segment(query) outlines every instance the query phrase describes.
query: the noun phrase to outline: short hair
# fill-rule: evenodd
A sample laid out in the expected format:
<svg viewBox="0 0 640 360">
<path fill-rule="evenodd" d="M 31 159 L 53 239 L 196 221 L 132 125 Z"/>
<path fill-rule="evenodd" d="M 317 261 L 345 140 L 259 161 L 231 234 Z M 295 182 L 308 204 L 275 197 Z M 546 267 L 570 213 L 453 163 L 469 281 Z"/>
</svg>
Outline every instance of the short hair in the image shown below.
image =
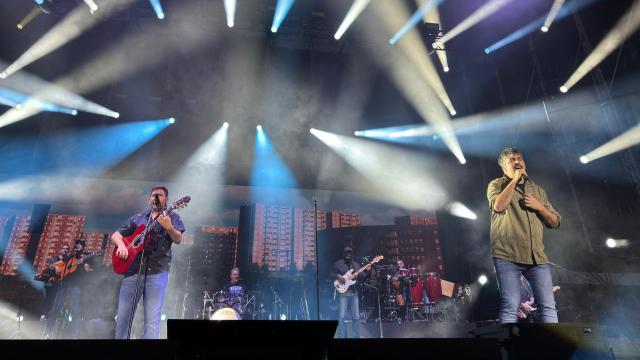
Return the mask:
<svg viewBox="0 0 640 360">
<path fill-rule="evenodd" d="M 74 245 L 77 245 L 78 243 L 82 244 L 83 247 L 86 247 L 86 243 L 84 239 L 80 238 L 81 239 L 77 239 L 74 243 Z"/>
<path fill-rule="evenodd" d="M 508 147 L 501 151 L 501 152 L 498 158 L 498 163 L 501 168 L 505 165 L 509 158 L 515 153 L 522 154 L 522 153 L 518 148 L 514 147 Z"/>
<path fill-rule="evenodd" d="M 154 190 L 161 189 L 164 191 L 165 195 L 165 197 L 168 197 L 169 193 L 167 188 L 163 185 L 156 185 L 151 189 L 150 194 L 153 193 Z"/>
<path fill-rule="evenodd" d="M 239 267 L 235 267 L 231 269 L 230 274 L 234 272 L 234 271 L 238 271 L 236 272 L 240 273 L 240 271 Z"/>
</svg>

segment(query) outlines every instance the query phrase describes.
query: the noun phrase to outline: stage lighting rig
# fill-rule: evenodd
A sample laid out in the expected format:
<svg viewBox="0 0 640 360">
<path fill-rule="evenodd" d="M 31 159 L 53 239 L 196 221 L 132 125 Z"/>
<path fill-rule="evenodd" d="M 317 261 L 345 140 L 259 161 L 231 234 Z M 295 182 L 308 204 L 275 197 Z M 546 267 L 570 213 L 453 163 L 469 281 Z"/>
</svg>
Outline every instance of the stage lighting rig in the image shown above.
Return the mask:
<svg viewBox="0 0 640 360">
<path fill-rule="evenodd" d="M 429 53 L 430 55 L 437 51 L 445 51 L 445 47 L 443 43 L 438 41 L 444 36 L 439 24 L 425 22 L 418 25 L 418 29 L 420 33 L 425 40 L 428 45 Z"/>
</svg>

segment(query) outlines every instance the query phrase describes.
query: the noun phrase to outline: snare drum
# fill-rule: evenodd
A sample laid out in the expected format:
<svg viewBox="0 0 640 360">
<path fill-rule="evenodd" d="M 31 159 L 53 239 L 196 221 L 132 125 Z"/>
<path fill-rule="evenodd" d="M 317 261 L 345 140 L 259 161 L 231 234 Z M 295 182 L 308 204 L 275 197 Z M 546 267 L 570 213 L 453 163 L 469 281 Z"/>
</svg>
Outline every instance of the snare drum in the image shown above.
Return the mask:
<svg viewBox="0 0 640 360">
<path fill-rule="evenodd" d="M 439 302 L 442 296 L 442 290 L 440 278 L 438 273 L 435 272 L 425 273 L 424 284 L 424 288 L 425 286 L 427 294 L 430 303 L 435 303 Z"/>
</svg>

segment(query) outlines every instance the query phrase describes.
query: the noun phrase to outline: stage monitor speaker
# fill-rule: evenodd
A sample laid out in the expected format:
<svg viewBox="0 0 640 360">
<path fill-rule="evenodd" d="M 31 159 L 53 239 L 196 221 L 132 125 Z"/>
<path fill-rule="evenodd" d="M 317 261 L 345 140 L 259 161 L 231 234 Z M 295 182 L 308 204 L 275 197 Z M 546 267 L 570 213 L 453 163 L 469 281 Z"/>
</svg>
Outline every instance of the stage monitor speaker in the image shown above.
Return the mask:
<svg viewBox="0 0 640 360">
<path fill-rule="evenodd" d="M 167 338 L 176 344 L 177 359 L 210 358 L 244 358 L 251 357 L 258 358 L 299 359 L 323 359 L 327 351 L 330 341 L 334 337 L 338 322 L 334 320 L 284 321 L 269 321 L 253 320 L 231 321 L 189 320 L 176 320 L 170 319 L 167 323 Z"/>
<path fill-rule="evenodd" d="M 504 350 L 510 360 L 533 359 L 612 359 L 613 357 L 604 326 L 596 324 L 584 323 L 559 323 L 557 324 L 529 324 L 491 325 L 478 328 L 471 332 L 477 337 L 486 338 L 500 338 Z"/>
</svg>

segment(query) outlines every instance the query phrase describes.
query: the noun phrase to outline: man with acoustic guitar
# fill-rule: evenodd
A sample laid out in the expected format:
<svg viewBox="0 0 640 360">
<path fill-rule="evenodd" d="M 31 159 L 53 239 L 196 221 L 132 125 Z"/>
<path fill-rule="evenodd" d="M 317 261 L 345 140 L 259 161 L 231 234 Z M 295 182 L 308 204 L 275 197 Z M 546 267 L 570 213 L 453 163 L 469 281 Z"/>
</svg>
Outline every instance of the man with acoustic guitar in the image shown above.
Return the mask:
<svg viewBox="0 0 640 360">
<path fill-rule="evenodd" d="M 49 261 L 48 268 L 48 272 L 52 276 L 47 280 L 53 284 L 51 291 L 55 293 L 53 303 L 48 314 L 43 338 L 48 339 L 53 337 L 53 331 L 55 326 L 58 321 L 65 321 L 67 317 L 63 313 L 63 309 L 66 299 L 68 306 L 68 314 L 71 319 L 71 337 L 76 339 L 79 332 L 81 291 L 80 287 L 83 280 L 83 274 L 92 271 L 91 267 L 86 261 L 88 258 L 84 252 L 86 244 L 82 238 L 75 241 L 75 249 L 73 254 L 70 254 L 70 247 L 66 244 L 62 246 L 60 254 Z"/>
<path fill-rule="evenodd" d="M 168 189 L 162 185 L 158 185 L 152 188 L 149 198 L 150 209 L 133 216 L 122 226 L 112 234 L 111 239 L 116 245 L 115 255 L 121 259 L 127 259 L 130 255 L 124 240 L 146 226 L 150 217 L 158 222 L 150 226 L 144 244 L 144 261 L 142 257 L 142 252 L 137 253 L 132 263 L 124 273 L 124 277 L 120 288 L 116 324 L 116 339 L 129 339 L 129 323 L 134 314 L 140 298 L 144 301 L 144 339 L 158 339 L 160 335 L 160 321 L 167 288 L 172 255 L 171 248 L 172 244 L 180 244 L 185 228 L 178 214 L 174 212 L 167 213 Z M 141 274 L 137 298 L 135 299 L 137 275 L 140 268 Z"/>
</svg>

